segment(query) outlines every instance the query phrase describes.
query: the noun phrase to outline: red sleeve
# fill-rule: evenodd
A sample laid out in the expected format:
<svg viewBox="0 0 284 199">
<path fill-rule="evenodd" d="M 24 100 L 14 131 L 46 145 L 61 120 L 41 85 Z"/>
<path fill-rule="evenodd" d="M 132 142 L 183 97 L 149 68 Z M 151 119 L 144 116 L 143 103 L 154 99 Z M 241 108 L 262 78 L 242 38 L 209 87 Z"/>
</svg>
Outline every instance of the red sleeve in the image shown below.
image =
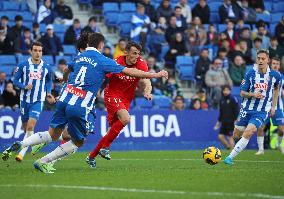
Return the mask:
<svg viewBox="0 0 284 199">
<path fill-rule="evenodd" d="M 137 69 L 147 72 L 148 72 L 148 67 L 146 61 L 145 62 L 142 58 L 138 58 L 137 67 Z"/>
<path fill-rule="evenodd" d="M 115 59 L 116 63 L 120 65 L 123 65 L 123 58 L 121 57 L 117 57 L 119 58 Z M 107 79 L 108 78 L 112 78 L 110 77 L 114 74 L 111 73 L 110 73 L 106 74 Z"/>
</svg>

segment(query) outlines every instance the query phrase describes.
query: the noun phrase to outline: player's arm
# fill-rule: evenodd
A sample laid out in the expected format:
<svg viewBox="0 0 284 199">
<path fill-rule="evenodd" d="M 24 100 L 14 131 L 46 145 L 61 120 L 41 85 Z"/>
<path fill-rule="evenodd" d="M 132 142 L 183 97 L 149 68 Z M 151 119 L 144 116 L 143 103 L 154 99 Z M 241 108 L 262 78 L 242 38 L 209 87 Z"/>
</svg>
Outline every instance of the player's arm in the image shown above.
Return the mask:
<svg viewBox="0 0 284 199">
<path fill-rule="evenodd" d="M 263 96 L 260 92 L 256 92 L 254 93 L 249 91 L 250 85 L 251 87 L 250 75 L 251 74 L 247 73 L 241 84 L 241 91 L 240 96 L 243 98 L 255 98 L 262 99 L 263 97 Z"/>
<path fill-rule="evenodd" d="M 69 76 L 69 75 L 71 72 L 71 70 L 67 67 L 66 67 L 63 72 L 63 80 L 66 84 L 67 83 Z"/>
<path fill-rule="evenodd" d="M 279 93 L 279 88 L 277 85 L 274 89 L 272 100 L 272 109 L 276 110 L 275 109 L 277 104 Z"/>
<path fill-rule="evenodd" d="M 52 89 L 52 74 L 50 69 L 48 69 L 48 72 L 45 80 L 46 82 L 46 93 L 47 91 L 46 98 L 47 100 L 50 104 L 55 103 L 55 99 L 52 95 L 51 93 Z"/>
<path fill-rule="evenodd" d="M 120 72 L 128 76 L 142 78 L 149 78 L 147 79 L 156 78 L 160 78 L 165 77 L 167 80 L 168 76 L 168 72 L 164 70 L 161 71 L 157 73 L 145 72 L 141 70 L 139 70 L 135 68 L 128 68 L 126 67 Z"/>
<path fill-rule="evenodd" d="M 151 81 L 148 79 L 141 79 L 140 81 L 142 85 L 143 89 L 144 97 L 149 100 L 153 99 L 152 98 L 152 93 L 151 95 L 152 89 Z"/>
<path fill-rule="evenodd" d="M 32 89 L 32 85 L 31 84 L 25 85 L 24 84 L 20 82 L 20 80 L 23 76 L 23 68 L 20 66 L 16 68 L 16 72 L 14 76 L 14 80 L 13 82 L 14 86 L 20 88 L 18 89 L 23 89 L 28 90 Z"/>
</svg>

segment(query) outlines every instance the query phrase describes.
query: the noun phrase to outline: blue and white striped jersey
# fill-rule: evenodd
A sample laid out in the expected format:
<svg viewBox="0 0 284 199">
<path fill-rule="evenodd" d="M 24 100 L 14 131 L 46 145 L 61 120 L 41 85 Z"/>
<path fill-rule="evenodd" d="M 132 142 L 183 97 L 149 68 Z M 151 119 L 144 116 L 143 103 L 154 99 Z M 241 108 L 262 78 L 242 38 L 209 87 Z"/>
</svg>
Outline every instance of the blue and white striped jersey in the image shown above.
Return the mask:
<svg viewBox="0 0 284 199">
<path fill-rule="evenodd" d="M 14 78 L 14 82 L 13 82 L 15 86 L 21 89 L 20 98 L 20 100 L 25 102 L 28 103 L 33 103 L 39 101 L 45 101 L 46 95 L 46 93 L 51 93 L 52 85 L 52 73 L 50 68 L 49 65 L 41 60 L 40 64 L 33 64 L 31 60 L 31 58 L 29 58 L 26 62 L 20 63 L 16 69 L 16 72 Z M 32 89 L 30 90 L 25 90 L 25 88 L 28 84 L 32 84 Z"/>
<path fill-rule="evenodd" d="M 77 106 L 84 107 L 90 110 L 94 109 L 93 108 L 97 93 L 100 88 L 107 73 L 119 73 L 125 68 L 119 65 L 113 60 L 106 57 L 99 52 L 94 47 L 87 47 L 86 51 L 77 56 L 72 67 L 73 71 L 69 77 L 68 82 L 60 96 L 59 101 L 65 102 L 71 105 Z"/>
<path fill-rule="evenodd" d="M 277 104 L 276 110 L 282 110 L 283 112 L 283 98 L 282 94 L 284 85 L 284 76 L 282 73 L 281 76 L 281 83 L 279 85 L 279 94 Z"/>
<path fill-rule="evenodd" d="M 260 111 L 269 112 L 271 108 L 273 92 L 274 88 L 280 85 L 281 77 L 279 72 L 272 70 L 271 71 L 269 67 L 266 73 L 265 74 L 261 73 L 259 73 L 257 65 L 255 65 L 252 69 L 247 72 L 243 81 L 241 85 L 241 90 L 248 92 L 261 92 L 264 97 L 263 99 L 249 98 L 244 98 L 241 105 L 243 110 L 248 111 Z"/>
</svg>

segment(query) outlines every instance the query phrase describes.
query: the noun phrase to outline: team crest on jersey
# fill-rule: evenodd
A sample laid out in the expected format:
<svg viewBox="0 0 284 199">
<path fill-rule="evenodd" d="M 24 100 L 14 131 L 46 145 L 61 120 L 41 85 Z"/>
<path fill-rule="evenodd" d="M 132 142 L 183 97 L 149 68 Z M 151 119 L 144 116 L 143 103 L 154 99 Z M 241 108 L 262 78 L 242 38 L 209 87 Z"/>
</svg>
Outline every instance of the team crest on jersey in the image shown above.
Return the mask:
<svg viewBox="0 0 284 199">
<path fill-rule="evenodd" d="M 241 83 L 241 85 L 244 85 L 245 83 L 245 79 L 243 79 Z"/>
<path fill-rule="evenodd" d="M 20 67 L 16 67 L 15 69 L 15 73 L 18 72 L 19 68 Z"/>
<path fill-rule="evenodd" d="M 254 86 L 255 89 L 267 90 L 268 88 L 268 84 L 266 83 L 255 83 Z"/>
</svg>

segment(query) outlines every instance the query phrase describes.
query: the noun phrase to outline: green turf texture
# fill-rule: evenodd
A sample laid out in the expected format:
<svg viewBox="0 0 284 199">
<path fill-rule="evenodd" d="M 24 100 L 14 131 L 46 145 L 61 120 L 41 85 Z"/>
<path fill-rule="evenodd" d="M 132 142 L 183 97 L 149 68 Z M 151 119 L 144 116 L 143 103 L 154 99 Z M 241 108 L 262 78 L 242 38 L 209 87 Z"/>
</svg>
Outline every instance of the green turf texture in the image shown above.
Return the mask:
<svg viewBox="0 0 284 199">
<path fill-rule="evenodd" d="M 112 160 L 108 161 L 101 158 L 97 159 L 97 169 L 90 169 L 85 162 L 86 153 L 77 153 L 57 163 L 54 167 L 58 170 L 53 174 L 44 174 L 34 170 L 32 164 L 34 160 L 43 154 L 39 154 L 35 157 L 27 155 L 22 163 L 18 163 L 12 158 L 5 162 L 1 160 L 0 169 L 0 198 L 7 199 L 54 199 L 58 198 L 77 199 L 94 199 L 101 198 L 106 199 L 145 198 L 149 199 L 156 198 L 185 199 L 192 198 L 196 199 L 219 198 L 284 198 L 284 156 L 278 151 L 266 151 L 264 156 L 254 156 L 255 151 L 244 151 L 237 158 L 233 166 L 228 166 L 222 163 L 212 166 L 205 163 L 202 158 L 202 151 L 149 151 L 145 152 L 112 152 Z M 222 151 L 222 159 L 228 154 L 228 151 Z M 97 190 L 102 187 L 109 189 L 107 190 Z M 114 188 L 125 188 L 117 190 Z M 32 186 L 37 184 L 39 187 Z"/>
</svg>

